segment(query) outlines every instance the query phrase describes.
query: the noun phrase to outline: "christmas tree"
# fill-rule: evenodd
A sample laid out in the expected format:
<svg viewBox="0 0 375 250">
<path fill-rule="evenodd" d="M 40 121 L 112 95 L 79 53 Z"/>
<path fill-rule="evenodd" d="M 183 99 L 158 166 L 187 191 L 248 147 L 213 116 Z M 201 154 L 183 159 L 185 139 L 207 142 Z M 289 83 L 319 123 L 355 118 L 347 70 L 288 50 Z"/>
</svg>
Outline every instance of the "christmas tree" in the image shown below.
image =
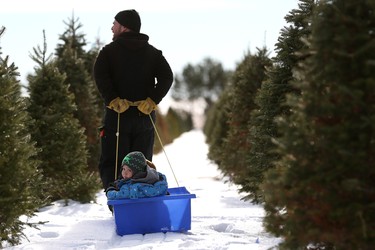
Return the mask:
<svg viewBox="0 0 375 250">
<path fill-rule="evenodd" d="M 267 173 L 265 185 L 265 207 L 266 211 L 265 224 L 269 231 L 284 238 L 281 249 L 372 249 L 375 244 L 375 215 L 374 211 L 375 197 L 374 185 L 375 173 L 375 139 L 373 131 L 375 130 L 375 66 L 374 62 L 375 54 L 375 1 L 334 0 L 332 1 L 319 1 L 313 15 L 309 51 L 310 55 L 296 72 L 295 86 L 300 89 L 301 95 L 289 95 L 286 102 L 291 108 L 291 116 L 279 118 L 279 125 L 282 135 L 278 140 L 278 152 L 282 157 L 276 163 L 276 167 Z"/>
<path fill-rule="evenodd" d="M 29 131 L 27 125 L 33 123 L 26 110 L 27 106 L 26 101 L 21 95 L 21 87 L 17 78 L 18 74 L 16 65 L 8 63 L 8 57 L 3 58 L 0 52 L 0 160 L 0 181 L 0 248 L 7 243 L 14 245 L 19 243 L 23 236 L 22 232 L 26 225 L 37 226 L 20 219 L 21 214 L 29 217 L 33 216 L 37 208 L 43 204 L 40 198 L 41 174 L 38 169 L 39 163 L 36 159 L 38 151 L 35 146 L 35 142 L 31 140 Z"/>
<path fill-rule="evenodd" d="M 284 19 L 290 24 L 281 30 L 280 36 L 276 45 L 276 50 L 277 54 L 273 59 L 274 69 L 269 68 L 267 73 L 269 77 L 262 85 L 255 98 L 255 103 L 260 107 L 252 112 L 249 124 L 251 135 L 251 148 L 246 158 L 247 165 L 245 175 L 247 180 L 242 183 L 240 191 L 246 193 L 245 199 L 250 200 L 255 203 L 262 203 L 264 199 L 263 191 L 260 187 L 264 180 L 264 173 L 269 169 L 274 167 L 274 162 L 280 157 L 275 151 L 276 146 L 272 140 L 279 136 L 275 120 L 276 117 L 289 115 L 289 108 L 285 103 L 285 97 L 287 93 L 298 94 L 298 86 L 291 86 L 290 82 L 294 79 L 292 69 L 296 68 L 299 62 L 303 61 L 305 57 L 301 51 L 307 47 L 307 44 L 302 41 L 311 33 L 310 27 L 312 11 L 314 4 L 314 0 L 302 0 L 299 4 L 299 8 L 291 11 Z"/>
<path fill-rule="evenodd" d="M 86 138 L 84 134 L 84 130 L 80 125 L 79 121 L 73 116 L 76 109 L 74 102 L 74 94 L 69 92 L 68 87 L 65 83 L 65 76 L 60 73 L 56 65 L 55 61 L 49 59 L 46 55 L 46 43 L 42 49 L 39 47 L 35 49 L 32 58 L 38 65 L 35 69 L 35 74 L 28 76 L 30 97 L 30 103 L 29 112 L 35 120 L 35 124 L 32 128 L 32 136 L 37 142 L 37 146 L 41 148 L 40 159 L 44 177 L 47 183 L 43 188 L 44 192 L 49 195 L 52 201 L 60 199 L 72 199 L 84 202 L 88 202 L 95 199 L 95 194 L 99 187 L 98 178 L 88 171 L 87 162 Z"/>
</svg>

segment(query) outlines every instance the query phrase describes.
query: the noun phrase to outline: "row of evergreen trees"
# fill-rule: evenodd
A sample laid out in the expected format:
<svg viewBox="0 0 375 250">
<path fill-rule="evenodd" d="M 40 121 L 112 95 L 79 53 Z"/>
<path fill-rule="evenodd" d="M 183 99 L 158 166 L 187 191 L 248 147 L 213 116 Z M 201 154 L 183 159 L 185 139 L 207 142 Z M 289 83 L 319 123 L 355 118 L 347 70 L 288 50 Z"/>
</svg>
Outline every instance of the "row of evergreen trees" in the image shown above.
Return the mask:
<svg viewBox="0 0 375 250">
<path fill-rule="evenodd" d="M 32 216 L 37 209 L 53 201 L 60 200 L 67 202 L 71 199 L 84 203 L 95 201 L 95 195 L 101 188 L 97 169 L 100 152 L 100 145 L 98 131 L 104 111 L 103 101 L 98 92 L 92 77 L 92 69 L 97 53 L 102 45 L 99 41 L 89 51 L 85 51 L 86 42 L 84 34 L 80 32 L 81 25 L 78 18 L 73 17 L 66 23 L 67 29 L 60 37 L 61 43 L 57 45 L 54 55 L 47 53 L 47 44 L 34 48 L 30 56 L 36 64 L 33 73 L 27 76 L 27 97 L 22 96 L 21 85 L 18 79 L 19 74 L 14 63 L 9 63 L 8 56 L 0 56 L 0 131 L 1 135 L 0 154 L 0 248 L 5 244 L 17 245 L 23 236 L 22 231 L 26 225 L 37 227 L 38 223 L 30 223 L 21 219 L 21 215 L 28 217 Z M 163 143 L 167 144 L 171 142 L 182 133 L 193 128 L 191 115 L 180 111 L 170 109 L 165 116 L 158 112 L 156 126 Z M 161 146 L 159 142 L 155 144 L 155 154 L 161 150 Z"/>
<path fill-rule="evenodd" d="M 19 74 L 14 63 L 9 63 L 8 56 L 1 56 L 0 65 L 0 97 L 2 101 L 0 107 L 2 116 L 0 130 L 2 134 L 8 141 L 2 140 L 0 158 L 1 193 L 0 204 L 2 208 L 0 214 L 0 243 L 17 244 L 23 235 L 22 230 L 25 225 L 36 227 L 38 223 L 32 224 L 20 219 L 21 215 L 31 216 L 39 208 L 53 201 L 61 199 L 67 201 L 71 199 L 83 202 L 89 202 L 95 200 L 95 194 L 100 190 L 100 184 L 95 165 L 98 158 L 99 142 L 95 134 L 100 121 L 98 114 L 99 107 L 95 106 L 94 99 L 92 92 L 96 88 L 90 76 L 89 68 L 84 65 L 92 64 L 94 57 L 84 60 L 75 46 L 80 40 L 80 48 L 86 45 L 83 35 L 77 36 L 77 19 L 72 18 L 68 24 L 67 31 L 59 38 L 65 42 L 57 47 L 55 57 L 47 54 L 47 43 L 35 48 L 30 56 L 36 63 L 33 73 L 27 76 L 27 97 L 22 96 L 21 85 L 18 79 Z M 87 103 L 78 103 L 82 98 Z"/>
<path fill-rule="evenodd" d="M 230 179 L 240 187 L 240 191 L 246 194 L 245 199 L 264 205 L 266 212 L 264 223 L 268 231 L 283 238 L 283 242 L 278 246 L 282 249 L 372 249 L 375 244 L 375 191 L 374 187 L 375 173 L 375 62 L 375 0 L 300 0 L 298 9 L 291 10 L 285 18 L 289 25 L 282 29 L 276 47 L 276 56 L 270 60 L 266 49 L 259 49 L 256 54 L 248 54 L 238 66 L 230 84 L 210 111 L 204 129 L 209 146 L 209 156 Z"/>
</svg>

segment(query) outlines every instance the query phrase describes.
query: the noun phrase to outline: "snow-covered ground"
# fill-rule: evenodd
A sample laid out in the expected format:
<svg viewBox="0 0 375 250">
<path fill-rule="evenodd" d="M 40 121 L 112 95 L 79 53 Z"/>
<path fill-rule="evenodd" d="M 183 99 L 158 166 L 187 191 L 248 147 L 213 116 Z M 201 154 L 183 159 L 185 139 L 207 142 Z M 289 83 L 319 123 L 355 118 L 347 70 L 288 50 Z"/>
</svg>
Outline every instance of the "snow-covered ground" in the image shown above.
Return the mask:
<svg viewBox="0 0 375 250">
<path fill-rule="evenodd" d="M 29 222 L 42 221 L 46 223 L 38 227 L 40 229 L 26 228 L 23 233 L 28 237 L 19 246 L 5 248 L 8 249 L 46 249 L 50 250 L 61 249 L 122 249 L 126 248 L 137 249 L 222 249 L 245 250 L 258 249 L 267 249 L 276 245 L 281 240 L 265 233 L 261 223 L 265 212 L 261 206 L 253 205 L 248 202 L 241 201 L 235 185 L 225 182 L 216 165 L 211 163 L 207 158 L 208 147 L 205 142 L 205 138 L 202 132 L 197 130 L 186 133 L 165 148 L 166 155 L 162 153 L 155 155 L 153 161 L 160 172 L 166 174 L 170 187 L 184 186 L 191 194 L 196 194 L 196 198 L 191 200 L 191 230 L 185 233 L 155 233 L 143 235 L 139 234 L 120 236 L 116 234 L 114 218 L 106 205 L 107 200 L 103 191 L 98 193 L 96 203 L 88 204 L 82 204 L 72 201 L 66 207 L 62 201 L 56 202 L 52 205 L 41 209 Z M 168 163 L 167 156 L 171 164 L 173 172 Z"/>
</svg>

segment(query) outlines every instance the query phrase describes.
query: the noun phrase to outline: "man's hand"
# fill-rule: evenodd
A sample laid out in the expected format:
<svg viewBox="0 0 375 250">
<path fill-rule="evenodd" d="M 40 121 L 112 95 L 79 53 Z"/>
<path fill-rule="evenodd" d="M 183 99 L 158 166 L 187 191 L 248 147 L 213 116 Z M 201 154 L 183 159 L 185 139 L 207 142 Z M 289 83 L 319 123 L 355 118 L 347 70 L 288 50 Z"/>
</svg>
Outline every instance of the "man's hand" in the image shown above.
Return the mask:
<svg viewBox="0 0 375 250">
<path fill-rule="evenodd" d="M 121 99 L 118 97 L 114 99 L 113 99 L 107 107 L 117 112 L 118 113 L 122 113 L 126 111 L 129 107 L 129 104 L 127 100 L 125 99 Z"/>
<path fill-rule="evenodd" d="M 156 105 L 154 101 L 150 98 L 149 97 L 145 100 L 141 101 L 140 102 L 137 108 L 138 108 L 138 110 L 147 115 L 149 115 L 152 111 L 156 109 Z"/>
</svg>

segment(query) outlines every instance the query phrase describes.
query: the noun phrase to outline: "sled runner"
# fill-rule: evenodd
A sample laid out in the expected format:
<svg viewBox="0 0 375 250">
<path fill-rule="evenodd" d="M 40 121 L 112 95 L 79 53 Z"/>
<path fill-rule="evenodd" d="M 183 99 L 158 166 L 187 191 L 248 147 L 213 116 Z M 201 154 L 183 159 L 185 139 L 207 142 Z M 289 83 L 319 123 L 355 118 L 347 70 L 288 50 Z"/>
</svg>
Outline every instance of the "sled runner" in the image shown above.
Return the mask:
<svg viewBox="0 0 375 250">
<path fill-rule="evenodd" d="M 167 195 L 135 199 L 126 199 L 108 200 L 106 205 L 112 206 L 116 227 L 116 233 L 121 236 L 131 234 L 143 234 L 161 232 L 185 232 L 191 229 L 191 199 L 196 198 L 196 194 L 190 194 L 185 187 L 168 188 Z M 174 176 L 178 186 L 178 182 L 165 151 L 155 125 L 150 115 L 151 121 Z M 156 169 L 152 162 L 147 161 L 147 164 L 151 167 Z M 117 171 L 117 164 L 114 170 Z M 117 130 L 117 136 L 120 134 Z M 116 165 L 117 163 L 117 154 L 116 156 Z M 118 150 L 116 147 L 116 154 Z"/>
</svg>

